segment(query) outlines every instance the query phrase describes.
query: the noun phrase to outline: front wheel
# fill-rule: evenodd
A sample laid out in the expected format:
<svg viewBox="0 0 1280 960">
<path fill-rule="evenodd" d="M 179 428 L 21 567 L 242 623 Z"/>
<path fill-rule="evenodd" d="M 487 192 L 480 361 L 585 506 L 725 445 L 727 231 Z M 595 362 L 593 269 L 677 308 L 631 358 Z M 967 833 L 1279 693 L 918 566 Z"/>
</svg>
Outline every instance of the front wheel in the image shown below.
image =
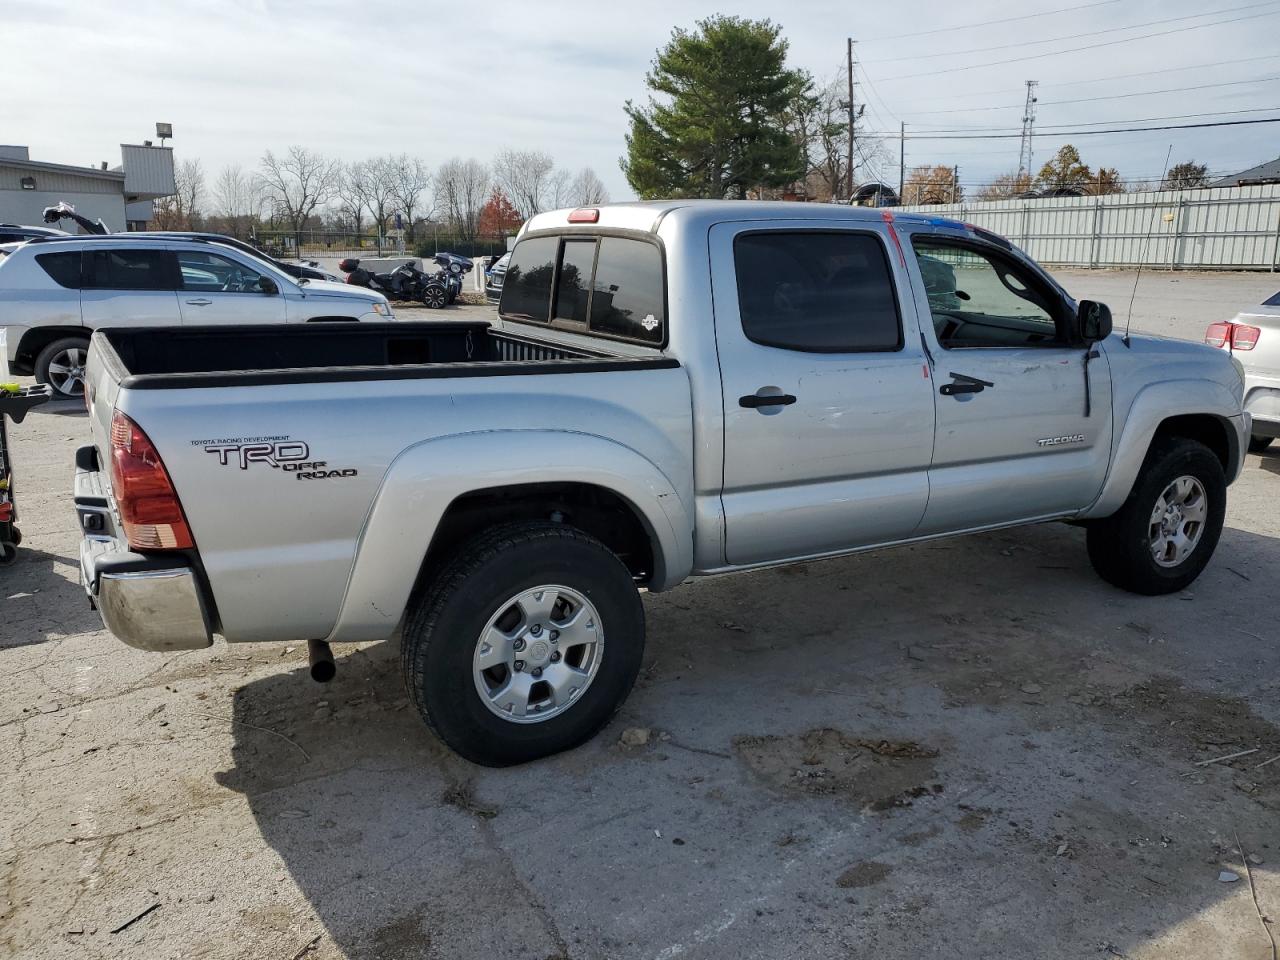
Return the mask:
<svg viewBox="0 0 1280 960">
<path fill-rule="evenodd" d="M 85 366 L 90 341 L 82 337 L 65 337 L 49 343 L 38 353 L 34 366 L 34 372 L 37 382 L 52 385 L 54 397 L 66 399 L 82 396 L 84 390 Z"/>
<path fill-rule="evenodd" d="M 1184 590 L 1204 569 L 1216 548 L 1224 522 L 1226 485 L 1223 468 L 1217 457 L 1201 443 L 1183 438 L 1172 438 L 1160 442 L 1149 452 L 1129 497 L 1113 516 L 1089 524 L 1087 535 L 1088 556 L 1097 573 L 1106 581 L 1125 590 L 1144 595 L 1158 595 Z"/>
<path fill-rule="evenodd" d="M 614 553 L 590 535 L 559 523 L 537 522 L 502 527 L 465 546 L 411 610 L 402 641 L 402 666 L 408 690 L 426 724 L 459 755 L 486 766 L 507 766 L 556 753 L 584 742 L 605 725 L 628 695 L 640 667 L 644 641 L 644 611 L 630 572 Z"/>
</svg>

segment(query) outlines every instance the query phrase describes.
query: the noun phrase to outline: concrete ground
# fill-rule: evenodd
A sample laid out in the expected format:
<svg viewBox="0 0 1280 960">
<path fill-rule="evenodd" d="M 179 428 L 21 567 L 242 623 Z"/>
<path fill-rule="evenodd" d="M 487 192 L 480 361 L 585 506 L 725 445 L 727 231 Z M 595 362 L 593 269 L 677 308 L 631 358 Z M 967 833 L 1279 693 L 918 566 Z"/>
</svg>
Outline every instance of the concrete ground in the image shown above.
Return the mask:
<svg viewBox="0 0 1280 960">
<path fill-rule="evenodd" d="M 78 531 L 70 503 L 72 450 L 88 435 L 78 404 L 41 407 L 11 431 L 26 538 L 20 559 L 0 576 L 0 958 L 575 958 L 989 957 L 1268 958 L 1280 911 L 1280 759 L 1280 650 L 1275 608 L 1280 597 L 1280 456 L 1252 457 L 1231 493 L 1223 538 L 1209 570 L 1183 595 L 1145 599 L 1111 589 L 1091 573 L 1080 528 L 1048 525 L 695 583 L 645 600 L 650 636 L 640 683 L 613 724 L 579 750 L 515 769 L 483 770 L 451 756 L 421 725 L 401 690 L 396 642 L 337 647 L 338 679 L 324 687 L 307 679 L 303 648 L 249 645 L 162 656 L 129 650 L 106 634 L 76 585 Z M 1274 290 L 1264 278 L 1181 275 L 1143 282 L 1134 327 L 1199 336 L 1207 323 Z M 1132 275 L 1064 274 L 1071 292 L 1118 302 Z M 639 746 L 619 742 L 630 727 L 649 732 Z"/>
</svg>

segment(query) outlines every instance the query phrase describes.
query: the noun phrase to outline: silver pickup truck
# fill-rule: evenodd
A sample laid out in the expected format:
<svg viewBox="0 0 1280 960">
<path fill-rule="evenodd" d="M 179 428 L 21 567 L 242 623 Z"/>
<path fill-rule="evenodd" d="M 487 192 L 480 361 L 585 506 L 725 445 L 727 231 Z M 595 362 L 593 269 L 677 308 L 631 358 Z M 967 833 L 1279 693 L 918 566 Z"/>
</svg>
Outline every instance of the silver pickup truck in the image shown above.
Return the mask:
<svg viewBox="0 0 1280 960">
<path fill-rule="evenodd" d="M 230 641 L 307 641 L 321 666 L 328 643 L 401 637 L 404 679 L 423 718 L 456 752 L 485 765 L 511 764 L 565 749 L 593 735 L 623 702 L 640 668 L 646 623 L 639 592 L 668 590 L 688 579 L 1020 524 L 1068 520 L 1086 525 L 1089 557 L 1102 578 L 1128 591 L 1158 595 L 1186 588 L 1209 562 L 1223 526 L 1226 489 L 1241 470 L 1249 430 L 1238 363 L 1203 344 L 1113 334 L 1105 305 L 1073 301 L 1051 277 L 1000 236 L 950 220 L 818 204 L 670 201 L 543 213 L 526 224 L 511 256 L 496 322 L 98 330 L 89 353 L 88 396 L 94 444 L 79 451 L 76 482 L 85 587 L 113 634 L 147 650 L 203 648 L 217 632 Z"/>
</svg>

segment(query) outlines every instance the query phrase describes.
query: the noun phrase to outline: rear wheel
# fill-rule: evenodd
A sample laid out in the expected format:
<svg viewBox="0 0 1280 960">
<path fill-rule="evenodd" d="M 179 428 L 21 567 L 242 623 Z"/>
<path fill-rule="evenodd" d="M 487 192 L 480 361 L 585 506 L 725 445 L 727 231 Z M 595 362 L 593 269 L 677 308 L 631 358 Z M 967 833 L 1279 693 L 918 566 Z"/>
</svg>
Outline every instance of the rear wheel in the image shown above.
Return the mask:
<svg viewBox="0 0 1280 960">
<path fill-rule="evenodd" d="M 1148 455 L 1130 496 L 1113 516 L 1091 523 L 1087 533 L 1088 556 L 1097 573 L 1109 583 L 1138 594 L 1155 595 L 1180 591 L 1196 579 L 1210 560 L 1220 536 L 1224 520 L 1226 484 L 1223 468 L 1217 457 L 1201 443 L 1183 438 L 1170 438 L 1156 443 Z"/>
<path fill-rule="evenodd" d="M 576 746 L 596 733 L 623 703 L 638 674 L 644 643 L 644 610 L 629 571 L 614 553 L 593 537 L 561 524 L 540 522 L 501 527 L 466 546 L 411 610 L 402 641 L 402 664 L 407 688 L 425 722 L 457 753 L 478 764 L 502 766 L 528 761 Z"/>
<path fill-rule="evenodd" d="M 84 390 L 84 369 L 88 351 L 89 341 L 82 337 L 66 337 L 54 341 L 45 346 L 38 354 L 34 366 L 34 372 L 37 382 L 52 385 L 55 398 L 71 398 L 81 396 Z"/>
<path fill-rule="evenodd" d="M 1248 447 L 1249 452 L 1254 453 L 1262 453 L 1270 447 L 1274 438 L 1254 435 L 1250 439 Z"/>
<path fill-rule="evenodd" d="M 441 286 L 435 284 L 431 284 L 426 287 L 423 292 L 423 302 L 425 306 L 434 309 L 442 309 L 447 305 L 448 299 L 447 291 Z"/>
</svg>

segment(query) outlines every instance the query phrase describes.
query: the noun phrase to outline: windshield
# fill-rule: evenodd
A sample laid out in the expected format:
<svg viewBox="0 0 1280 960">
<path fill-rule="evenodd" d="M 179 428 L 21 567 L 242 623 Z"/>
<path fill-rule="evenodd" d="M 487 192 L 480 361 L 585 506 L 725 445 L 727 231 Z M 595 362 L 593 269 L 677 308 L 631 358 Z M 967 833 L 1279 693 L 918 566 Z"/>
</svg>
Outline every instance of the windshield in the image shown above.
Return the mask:
<svg viewBox="0 0 1280 960">
<path fill-rule="evenodd" d="M 1263 302 L 1263 305 L 1270 306 L 1280 306 L 1280 290 L 1278 292 Z"/>
</svg>

